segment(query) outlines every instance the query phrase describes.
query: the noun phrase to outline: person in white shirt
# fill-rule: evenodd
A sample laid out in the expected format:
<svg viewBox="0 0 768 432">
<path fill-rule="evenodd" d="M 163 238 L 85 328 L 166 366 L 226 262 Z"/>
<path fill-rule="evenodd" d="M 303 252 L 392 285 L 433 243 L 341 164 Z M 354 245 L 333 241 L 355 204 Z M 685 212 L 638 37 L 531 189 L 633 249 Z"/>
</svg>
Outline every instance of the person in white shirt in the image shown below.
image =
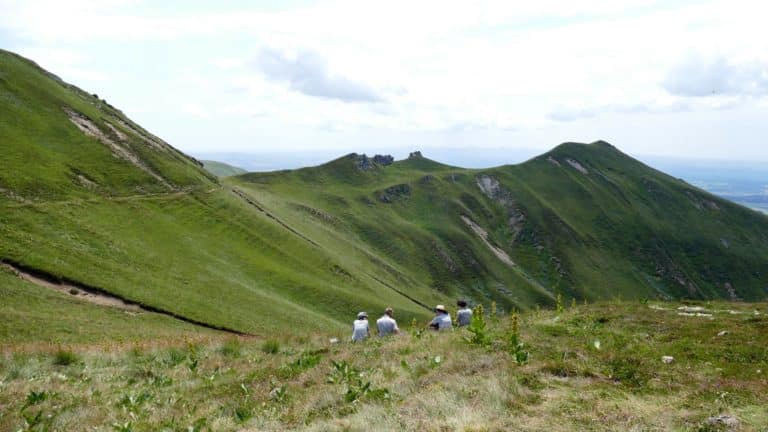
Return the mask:
<svg viewBox="0 0 768 432">
<path fill-rule="evenodd" d="M 378 333 L 378 336 L 381 337 L 393 334 L 399 334 L 400 332 L 396 322 L 393 318 L 393 309 L 389 307 L 385 310 L 384 315 L 376 321 Z"/>
<path fill-rule="evenodd" d="M 368 316 L 366 312 L 360 312 L 357 317 L 357 318 L 353 323 L 353 327 L 352 342 L 362 341 L 370 336 L 369 325 L 367 320 Z"/>
<path fill-rule="evenodd" d="M 437 305 L 435 308 L 436 315 L 430 323 L 429 326 L 435 330 L 439 331 L 452 330 L 452 323 L 450 315 L 446 308 L 442 305 Z"/>
<path fill-rule="evenodd" d="M 460 300 L 456 303 L 459 308 L 457 312 L 457 326 L 460 327 L 467 326 L 471 323 L 472 317 L 472 313 L 473 313 L 471 309 L 467 307 L 467 302 L 464 300 Z"/>
</svg>

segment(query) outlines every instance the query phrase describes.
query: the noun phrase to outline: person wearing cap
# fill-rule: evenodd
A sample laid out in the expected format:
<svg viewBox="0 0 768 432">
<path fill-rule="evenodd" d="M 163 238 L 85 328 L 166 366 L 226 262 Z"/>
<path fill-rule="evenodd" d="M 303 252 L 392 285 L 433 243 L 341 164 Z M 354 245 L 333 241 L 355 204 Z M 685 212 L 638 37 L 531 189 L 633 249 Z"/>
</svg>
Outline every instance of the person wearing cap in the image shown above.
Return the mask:
<svg viewBox="0 0 768 432">
<path fill-rule="evenodd" d="M 472 317 L 472 310 L 467 307 L 467 302 L 464 300 L 458 300 L 456 305 L 460 308 L 457 312 L 457 326 L 460 327 L 467 326 L 471 323 Z"/>
<path fill-rule="evenodd" d="M 450 330 L 452 329 L 452 323 L 450 315 L 445 306 L 441 305 L 437 305 L 434 310 L 436 315 L 430 323 L 429 326 L 435 330 L 439 331 Z"/>
<path fill-rule="evenodd" d="M 367 321 L 368 316 L 366 312 L 361 312 L 357 314 L 357 319 L 353 323 L 353 327 L 352 342 L 362 341 L 370 336 L 369 326 Z"/>
<path fill-rule="evenodd" d="M 393 317 L 393 309 L 390 307 L 386 308 L 383 316 L 376 321 L 378 333 L 378 336 L 381 337 L 393 334 L 399 334 L 400 332 L 396 322 Z"/>
</svg>

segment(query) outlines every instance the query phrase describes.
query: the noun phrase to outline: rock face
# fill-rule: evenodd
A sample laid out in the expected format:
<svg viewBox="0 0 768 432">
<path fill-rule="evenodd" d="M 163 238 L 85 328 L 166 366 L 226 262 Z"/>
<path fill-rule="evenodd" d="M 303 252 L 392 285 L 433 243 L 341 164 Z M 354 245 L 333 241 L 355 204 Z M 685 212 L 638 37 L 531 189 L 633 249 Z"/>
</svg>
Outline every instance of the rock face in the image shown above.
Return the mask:
<svg viewBox="0 0 768 432">
<path fill-rule="evenodd" d="M 362 170 L 365 171 L 375 168 L 379 166 L 386 166 L 391 165 L 394 161 L 393 156 L 389 155 L 381 155 L 377 154 L 370 158 L 365 154 L 350 153 L 349 157 L 357 162 L 357 167 Z"/>
<path fill-rule="evenodd" d="M 481 175 L 476 178 L 476 183 L 479 188 L 487 197 L 496 201 L 507 209 L 508 217 L 508 224 L 513 232 L 512 242 L 514 242 L 520 234 L 526 221 L 526 217 L 522 209 L 516 203 L 511 193 L 500 185 L 499 180 L 487 175 Z"/>
<path fill-rule="evenodd" d="M 413 151 L 415 152 L 410 152 L 408 158 L 410 159 L 417 158 L 421 158 L 423 157 L 421 152 L 419 151 Z"/>
<path fill-rule="evenodd" d="M 387 188 L 382 191 L 377 192 L 377 196 L 378 200 L 384 203 L 393 203 L 393 202 L 406 199 L 410 197 L 411 189 L 408 184 L 397 184 L 399 185 L 394 185 Z"/>
<path fill-rule="evenodd" d="M 377 154 L 372 158 L 373 162 L 379 165 L 386 166 L 391 165 L 394 161 L 394 160 L 393 156 L 389 155 L 381 155 Z"/>
</svg>

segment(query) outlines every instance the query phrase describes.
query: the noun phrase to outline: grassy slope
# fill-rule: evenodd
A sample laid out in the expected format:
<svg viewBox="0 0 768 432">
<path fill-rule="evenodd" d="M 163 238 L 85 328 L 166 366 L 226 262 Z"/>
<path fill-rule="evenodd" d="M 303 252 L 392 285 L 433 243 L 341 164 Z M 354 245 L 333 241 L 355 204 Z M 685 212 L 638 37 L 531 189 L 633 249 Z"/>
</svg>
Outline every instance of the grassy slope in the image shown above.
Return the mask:
<svg viewBox="0 0 768 432">
<path fill-rule="evenodd" d="M 354 155 L 318 167 L 272 173 L 252 173 L 226 180 L 247 190 L 279 216 L 310 234 L 326 247 L 350 256 L 357 250 L 374 249 L 415 281 L 454 296 L 465 295 L 482 301 L 492 297 L 506 307 L 550 301 L 556 291 L 575 298 L 648 297 L 679 297 L 728 298 L 728 283 L 740 299 L 765 299 L 768 273 L 768 218 L 716 197 L 640 164 L 606 143 L 567 144 L 523 164 L 486 170 L 469 170 L 445 166 L 420 157 L 365 171 L 357 170 Z M 496 258 L 459 217 L 468 216 L 488 232 L 491 243 L 505 250 L 519 266 L 511 269 Z M 484 194 L 477 182 L 484 178 L 499 182 L 498 189 Z M 388 194 L 388 203 L 379 199 L 388 187 L 408 185 Z M 568 164 L 570 158 L 588 171 L 586 175 Z M 510 217 L 520 218 L 511 224 Z"/>
<path fill-rule="evenodd" d="M 376 311 L 390 304 L 408 314 L 424 318 L 427 313 L 413 303 L 370 280 L 359 280 L 340 271 L 346 264 L 286 230 L 232 194 L 217 190 L 186 195 L 20 205 L 2 216 L 3 255 L 33 268 L 43 268 L 52 273 L 105 289 L 132 300 L 163 308 L 187 317 L 252 333 L 265 333 L 287 326 L 297 329 L 337 329 L 360 308 Z M 123 218 L 127 213 L 141 217 Z"/>
<path fill-rule="evenodd" d="M 467 209 L 460 199 L 461 195 L 472 193 L 474 187 L 466 174 L 467 170 L 441 165 L 425 159 L 402 161 L 390 166 L 366 171 L 359 170 L 353 157 L 348 156 L 319 167 L 285 172 L 248 174 L 226 180 L 246 190 L 273 212 L 308 233 L 326 248 L 346 257 L 358 257 L 361 262 L 367 261 L 384 268 L 397 275 L 402 289 L 418 291 L 422 286 L 452 296 L 466 295 L 479 300 L 497 299 L 505 308 L 548 301 L 551 295 L 536 284 L 528 281 L 519 269 L 511 268 L 496 258 L 479 239 L 464 226 L 457 215 Z M 386 188 L 407 183 L 410 189 L 408 193 L 386 192 Z M 382 203 L 378 198 L 383 192 L 391 195 L 391 203 Z M 445 179 L 457 173 L 463 173 L 455 182 Z M 513 292 L 510 296 L 499 291 L 499 285 Z M 492 207 L 488 211 L 500 211 Z"/>
<path fill-rule="evenodd" d="M 243 174 L 247 172 L 246 170 L 238 167 L 227 164 L 222 162 L 206 160 L 201 160 L 206 170 L 219 177 L 224 177 Z"/>
<path fill-rule="evenodd" d="M 609 303 L 570 308 L 559 314 L 553 311 L 527 312 L 519 317 L 521 338 L 530 354 L 528 364 L 518 365 L 505 350 L 510 324 L 506 318 L 488 324 L 494 344 L 488 349 L 465 343 L 465 331 L 418 336 L 410 329 L 401 337 L 351 344 L 328 345 L 327 336 L 288 340 L 277 334 L 280 345 L 275 355 L 262 351 L 262 342 L 232 339 L 171 349 L 134 349 L 126 352 L 82 353 L 71 365 L 55 366 L 51 354 L 19 354 L 0 357 L 0 413 L 0 430 L 17 430 L 24 426 L 24 416 L 33 420 L 40 413 L 38 428 L 66 430 L 127 426 L 133 431 L 184 430 L 197 424 L 200 430 L 303 430 L 546 431 L 593 430 L 703 431 L 724 430 L 708 424 L 707 418 L 721 414 L 737 417 L 742 431 L 759 431 L 766 426 L 768 351 L 766 304 L 701 303 L 710 316 L 680 316 L 677 303 Z M 370 382 L 375 391 L 353 403 L 345 401 L 346 384 L 329 383 L 333 361 L 343 361 L 362 372 L 362 383 Z M 24 407 L 32 392 L 45 392 L 46 399 Z M 661 356 L 674 356 L 672 364 L 662 364 Z M 381 389 L 390 391 L 385 399 Z"/>
<path fill-rule="evenodd" d="M 459 294 L 480 301 L 497 300 L 502 310 L 552 302 L 557 291 L 573 297 L 651 296 L 657 294 L 723 297 L 723 283 L 730 282 L 741 298 L 763 298 L 766 270 L 766 219 L 643 167 L 606 145 L 566 145 L 528 163 L 489 170 L 469 170 L 447 166 L 419 157 L 366 171 L 359 170 L 355 158 L 345 157 L 316 168 L 227 178 L 225 188 L 194 161 L 148 134 L 104 101 L 64 83 L 28 61 L 0 51 L 0 139 L 5 144 L 0 166 L 0 258 L 99 287 L 127 298 L 208 323 L 261 334 L 288 327 L 297 332 L 344 329 L 357 310 L 375 312 L 392 305 L 405 321 L 429 316 L 419 304 L 450 303 Z M 85 115 L 95 127 L 130 150 L 145 167 L 162 176 L 162 181 L 113 153 L 103 143 L 82 133 L 69 119 L 63 107 Z M 468 216 L 489 232 L 489 242 L 506 251 L 519 266 L 505 265 L 458 216 Z M 477 186 L 480 175 L 500 181 L 498 193 L 487 196 Z M 585 176 L 566 165 L 565 158 L 576 158 L 591 171 Z M 523 214 L 525 223 L 509 224 L 510 216 Z M 548 155 L 560 160 L 559 168 L 545 159 Z M 239 187 L 246 199 L 232 192 Z M 716 201 L 719 211 L 707 206 Z"/>
<path fill-rule="evenodd" d="M 77 299 L 70 295 L 64 294 L 29 283 L 0 268 L 0 314 L 3 318 L 3 324 L 0 328 L 0 349 L 13 349 L 36 347 L 45 348 L 45 342 L 54 341 L 58 344 L 90 344 L 107 342 L 116 343 L 185 338 L 207 336 L 216 336 L 218 333 L 179 321 L 159 314 L 128 312 L 113 308 L 99 306 Z"/>
<path fill-rule="evenodd" d="M 287 326 L 299 330 L 346 328 L 348 319 L 362 308 L 375 311 L 391 305 L 406 315 L 424 319 L 429 312 L 366 275 L 361 281 L 347 273 L 345 257 L 336 257 L 300 238 L 218 184 L 216 179 L 190 159 L 166 145 L 159 151 L 147 138 L 159 142 L 105 102 L 59 80 L 28 61 L 8 52 L 0 52 L 0 139 L 4 144 L 4 155 L 0 163 L 0 258 L 87 284 L 191 318 L 248 332 L 265 333 Z M 129 148 L 143 164 L 161 175 L 170 188 L 127 160 L 115 157 L 105 144 L 82 133 L 69 119 L 63 107 L 79 112 L 110 138 Z M 391 276 L 372 268 L 365 272 L 391 282 Z M 431 303 L 445 300 L 425 291 L 423 300 Z M 108 123 L 119 129 L 127 140 L 110 131 Z M 93 183 L 90 187 L 77 179 L 80 174 Z"/>
<path fill-rule="evenodd" d="M 208 187 L 215 179 L 189 158 L 162 142 L 162 150 L 151 146 L 145 138 L 157 140 L 107 103 L 59 80 L 33 63 L 14 54 L 0 50 L 0 142 L 4 142 L 3 157 L 0 161 L 0 200 L 25 199 L 33 201 L 88 196 L 95 194 L 114 196 L 151 192 L 168 192 L 168 188 L 149 174 L 123 158 L 114 156 L 109 147 L 86 135 L 71 123 L 65 110 L 72 110 L 86 117 L 102 131 L 138 157 L 148 169 L 161 174 L 166 181 L 176 188 Z M 95 185 L 86 188 L 76 180 L 79 173 Z M 108 123 L 126 137 L 124 144 L 110 128 Z"/>
</svg>

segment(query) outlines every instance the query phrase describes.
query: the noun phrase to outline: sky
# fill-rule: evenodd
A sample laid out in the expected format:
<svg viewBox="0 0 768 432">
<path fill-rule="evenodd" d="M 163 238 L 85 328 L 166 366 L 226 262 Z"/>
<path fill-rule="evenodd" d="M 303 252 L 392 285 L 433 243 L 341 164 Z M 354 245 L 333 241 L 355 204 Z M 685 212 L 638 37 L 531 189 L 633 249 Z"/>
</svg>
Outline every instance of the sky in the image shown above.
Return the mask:
<svg viewBox="0 0 768 432">
<path fill-rule="evenodd" d="M 193 154 L 232 153 L 279 155 L 287 160 L 357 152 L 394 154 L 398 159 L 419 148 L 426 155 L 446 155 L 452 163 L 466 166 L 515 162 L 567 141 L 588 142 L 605 139 L 631 155 L 731 160 L 768 161 L 768 1 L 589 0 L 485 1 L 216 1 L 143 1 L 121 0 L 16 1 L 0 0 L 0 47 L 32 59 L 61 78 L 103 98 L 149 130 L 180 149 Z"/>
</svg>

